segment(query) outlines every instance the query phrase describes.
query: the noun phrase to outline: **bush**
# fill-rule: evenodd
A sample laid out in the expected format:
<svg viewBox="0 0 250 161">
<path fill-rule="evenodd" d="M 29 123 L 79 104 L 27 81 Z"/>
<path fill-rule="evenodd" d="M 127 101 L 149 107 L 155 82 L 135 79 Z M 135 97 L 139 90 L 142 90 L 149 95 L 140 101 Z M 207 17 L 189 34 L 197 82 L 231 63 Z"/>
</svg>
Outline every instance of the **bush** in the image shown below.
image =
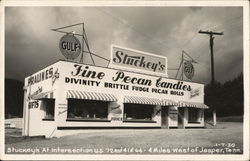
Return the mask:
<svg viewBox="0 0 250 161">
<path fill-rule="evenodd" d="M 243 74 L 242 72 L 239 76 L 234 79 L 230 81 L 225 82 L 224 84 L 220 84 L 219 82 L 215 82 L 214 85 L 210 84 L 206 85 L 205 88 L 205 104 L 206 104 L 211 108 L 206 112 L 206 116 L 211 116 L 214 109 L 216 109 L 216 112 L 218 117 L 225 116 L 236 116 L 243 115 L 244 111 L 244 98 L 243 87 L 244 89 L 243 82 Z"/>
</svg>

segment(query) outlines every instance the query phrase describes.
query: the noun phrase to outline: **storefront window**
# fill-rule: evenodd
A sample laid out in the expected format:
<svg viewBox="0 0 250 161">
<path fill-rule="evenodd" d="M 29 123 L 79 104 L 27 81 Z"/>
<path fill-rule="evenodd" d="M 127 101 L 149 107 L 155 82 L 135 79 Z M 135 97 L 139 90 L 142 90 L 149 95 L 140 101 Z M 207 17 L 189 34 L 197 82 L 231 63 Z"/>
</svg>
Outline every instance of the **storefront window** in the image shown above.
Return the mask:
<svg viewBox="0 0 250 161">
<path fill-rule="evenodd" d="M 55 105 L 55 100 L 53 99 L 44 99 L 43 102 L 45 111 L 45 115 L 44 119 L 54 119 L 54 115 Z"/>
<path fill-rule="evenodd" d="M 72 99 L 68 99 L 68 119 L 107 119 L 108 111 L 108 102 L 93 100 L 86 100 Z"/>
<path fill-rule="evenodd" d="M 199 113 L 200 115 L 200 110 L 195 108 L 189 108 L 188 111 L 188 122 L 191 123 L 199 123 L 200 121 L 200 117 Z"/>
<path fill-rule="evenodd" d="M 153 105 L 137 104 L 133 104 L 128 103 L 124 104 L 124 119 L 127 120 L 152 120 L 152 116 L 154 107 Z"/>
</svg>

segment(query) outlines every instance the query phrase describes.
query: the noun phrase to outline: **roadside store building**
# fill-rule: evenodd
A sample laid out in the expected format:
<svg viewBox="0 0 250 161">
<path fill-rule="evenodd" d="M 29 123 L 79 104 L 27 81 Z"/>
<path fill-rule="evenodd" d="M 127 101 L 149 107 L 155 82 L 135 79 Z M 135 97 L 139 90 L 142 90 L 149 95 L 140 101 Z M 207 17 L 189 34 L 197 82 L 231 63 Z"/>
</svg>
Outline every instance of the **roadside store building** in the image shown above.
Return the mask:
<svg viewBox="0 0 250 161">
<path fill-rule="evenodd" d="M 181 124 L 184 127 L 204 127 L 204 109 L 208 108 L 204 103 L 204 85 L 196 83 L 165 78 L 157 76 L 122 70 L 81 64 L 73 62 L 60 60 L 30 76 L 25 79 L 24 96 L 24 122 L 23 135 L 28 136 L 44 135 L 47 137 L 62 136 L 64 130 L 70 129 L 95 128 L 160 128 L 177 127 Z"/>
</svg>

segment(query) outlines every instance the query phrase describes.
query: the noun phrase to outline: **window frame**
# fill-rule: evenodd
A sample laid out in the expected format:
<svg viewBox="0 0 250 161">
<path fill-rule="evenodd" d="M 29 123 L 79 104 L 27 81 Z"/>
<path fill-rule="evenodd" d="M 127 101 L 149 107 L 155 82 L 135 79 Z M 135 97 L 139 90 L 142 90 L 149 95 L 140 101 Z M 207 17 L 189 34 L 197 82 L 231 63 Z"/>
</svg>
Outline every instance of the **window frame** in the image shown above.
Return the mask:
<svg viewBox="0 0 250 161">
<path fill-rule="evenodd" d="M 189 108 L 188 111 L 188 123 L 201 123 L 199 115 L 201 109 L 197 108 Z"/>
<path fill-rule="evenodd" d="M 123 108 L 124 106 L 123 121 L 125 123 L 155 123 L 157 122 L 153 120 L 153 117 L 155 105 L 141 104 L 126 103 L 122 104 L 124 105 Z M 125 113 L 126 109 L 126 105 L 130 105 L 133 106 L 128 108 L 130 108 L 135 111 L 133 111 L 133 112 L 137 111 L 133 109 L 138 108 L 152 108 L 151 111 L 152 109 L 151 114 L 151 118 L 149 119 L 144 118 L 140 119 L 137 118 L 127 119 L 127 113 Z M 143 106 L 151 106 L 149 107 L 141 107 Z M 134 106 L 139 106 L 137 107 L 132 107 Z"/>
<path fill-rule="evenodd" d="M 44 121 L 54 121 L 55 119 L 55 99 L 53 98 L 45 98 L 41 100 L 43 105 L 44 113 L 44 115 L 42 119 Z M 49 106 L 49 108 L 52 108 L 52 112 L 53 111 L 51 115 L 52 116 L 54 117 L 51 118 L 47 116 L 49 116 L 48 112 L 48 102 L 52 102 L 52 104 L 53 105 Z"/>
<path fill-rule="evenodd" d="M 84 122 L 109 122 L 112 120 L 108 120 L 108 107 L 109 101 L 93 100 L 79 99 L 69 98 L 68 100 L 67 98 L 68 104 L 67 117 L 66 121 Z M 76 118 L 70 117 L 69 116 L 71 112 L 74 116 L 75 113 L 70 110 L 77 110 L 81 111 L 81 114 L 83 114 L 83 108 L 85 107 L 79 107 L 84 105 L 87 106 L 87 109 L 85 109 L 89 115 L 89 117 L 84 117 L 76 116 Z M 94 110 L 100 108 L 105 108 L 104 111 L 104 115 L 107 115 L 104 117 L 97 117 L 99 116 L 94 117 L 94 113 L 90 113 L 94 111 L 90 111 L 93 110 Z M 103 107 L 98 107 L 98 105 L 105 106 Z M 75 100 L 75 106 L 73 103 Z M 96 104 L 92 107 L 90 107 L 94 104 Z M 69 110 L 71 109 L 69 108 L 75 108 L 73 109 Z M 82 102 L 84 103 L 81 103 Z"/>
</svg>

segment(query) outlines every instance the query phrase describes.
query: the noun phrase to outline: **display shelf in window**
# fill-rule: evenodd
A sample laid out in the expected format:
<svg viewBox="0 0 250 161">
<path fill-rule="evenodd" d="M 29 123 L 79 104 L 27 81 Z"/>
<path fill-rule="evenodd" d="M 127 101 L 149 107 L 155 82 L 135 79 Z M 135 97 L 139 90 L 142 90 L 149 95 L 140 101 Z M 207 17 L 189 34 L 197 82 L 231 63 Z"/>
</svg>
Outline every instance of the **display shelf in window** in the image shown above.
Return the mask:
<svg viewBox="0 0 250 161">
<path fill-rule="evenodd" d="M 65 121 L 80 121 L 85 122 L 83 121 L 90 122 L 109 122 L 111 121 L 107 119 L 108 115 L 108 102 L 101 101 L 95 100 L 87 100 L 69 99 L 68 102 L 68 109 L 67 120 Z"/>
<path fill-rule="evenodd" d="M 127 120 L 123 120 L 124 123 L 156 123 L 156 121 L 151 120 L 137 119 L 129 119 Z"/>
<path fill-rule="evenodd" d="M 111 122 L 111 120 L 99 118 L 94 119 L 90 118 L 67 118 L 66 121 L 75 122 Z"/>
<path fill-rule="evenodd" d="M 188 123 L 199 124 L 201 123 L 202 119 L 202 115 L 203 111 L 201 109 L 195 108 L 189 108 L 188 111 Z"/>
</svg>

